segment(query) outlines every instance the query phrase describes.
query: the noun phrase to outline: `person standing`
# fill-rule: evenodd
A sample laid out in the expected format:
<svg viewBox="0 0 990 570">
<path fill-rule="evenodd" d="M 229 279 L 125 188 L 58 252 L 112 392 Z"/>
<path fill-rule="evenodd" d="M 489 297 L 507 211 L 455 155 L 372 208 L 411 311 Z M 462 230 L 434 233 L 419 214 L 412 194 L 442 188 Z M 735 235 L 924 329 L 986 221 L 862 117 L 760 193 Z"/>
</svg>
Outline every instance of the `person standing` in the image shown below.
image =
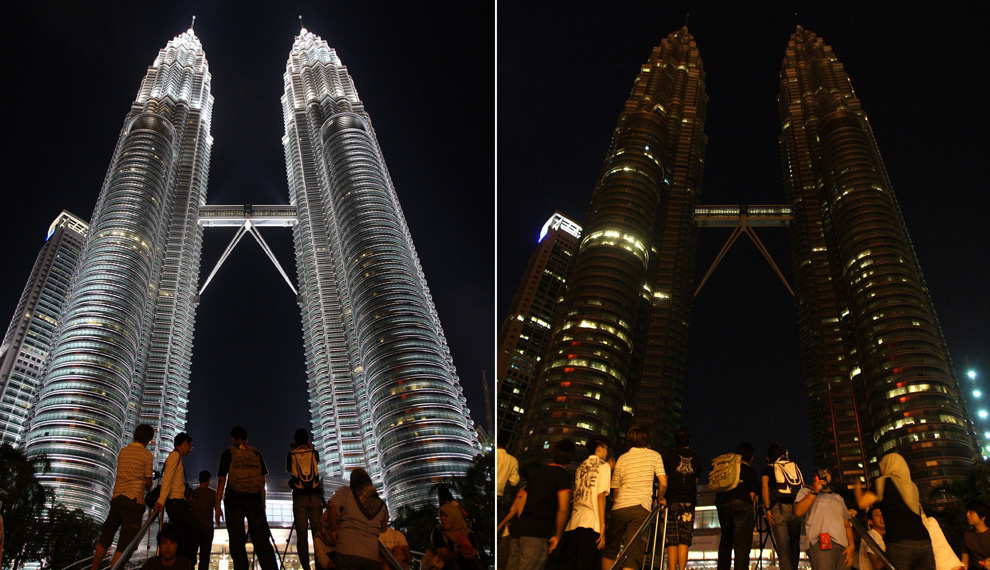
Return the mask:
<svg viewBox="0 0 990 570">
<path fill-rule="evenodd" d="M 886 555 L 897 570 L 936 570 L 935 559 L 930 535 L 922 520 L 918 488 L 911 479 L 908 467 L 902 456 L 896 453 L 889 453 L 880 460 L 879 465 L 881 476 L 874 483 L 875 492 L 863 491 L 858 479 L 855 485 L 856 501 L 860 510 L 865 510 L 874 503 L 878 504 L 882 512 L 886 530 L 885 538 Z"/>
<path fill-rule="evenodd" d="M 669 451 L 664 455 L 664 465 L 668 481 L 666 494 L 667 506 L 666 539 L 669 570 L 686 570 L 688 552 L 693 540 L 694 517 L 697 498 L 697 484 L 701 467 L 701 461 L 697 453 L 690 449 L 691 432 L 686 427 L 681 427 L 675 433 L 676 448 Z"/>
<path fill-rule="evenodd" d="M 212 474 L 207 470 L 202 470 L 198 476 L 199 486 L 193 490 L 189 499 L 189 506 L 198 527 L 198 541 L 199 559 L 198 570 L 209 570 L 209 565 L 214 535 L 214 510 L 216 502 L 216 492 L 209 485 Z"/>
<path fill-rule="evenodd" d="M 230 553 L 235 570 L 248 570 L 248 560 L 246 550 L 246 536 L 244 528 L 246 519 L 252 541 L 262 570 L 276 570 L 277 566 L 265 509 L 265 477 L 268 473 L 262 454 L 254 447 L 247 445 L 248 431 L 242 426 L 235 426 L 231 431 L 232 445 L 222 453 L 218 470 L 217 498 L 215 520 L 218 526 L 224 515 L 220 503 L 222 497 L 226 513 Z"/>
<path fill-rule="evenodd" d="M 799 517 L 805 517 L 801 543 L 801 547 L 808 552 L 812 570 L 843 570 L 852 566 L 855 542 L 850 522 L 851 516 L 841 496 L 833 491 L 831 473 L 826 469 L 819 469 L 812 487 L 804 487 L 799 491 L 794 504 L 794 513 Z"/>
<path fill-rule="evenodd" d="M 509 511 L 512 495 L 506 497 L 505 492 L 506 487 L 516 487 L 520 481 L 518 465 L 518 460 L 505 449 L 504 445 L 501 441 L 497 443 L 496 466 L 497 520 L 502 520 Z M 498 533 L 497 566 L 500 570 L 506 567 L 511 538 L 507 528 Z"/>
<path fill-rule="evenodd" d="M 978 501 L 974 501 L 967 504 L 966 520 L 974 529 L 963 533 L 962 564 L 969 570 L 985 570 L 990 569 L 990 531 L 987 524 L 987 518 L 990 513 L 990 507 L 985 503 Z"/>
<path fill-rule="evenodd" d="M 661 454 L 646 447 L 651 437 L 645 426 L 635 425 L 627 431 L 626 442 L 631 448 L 617 459 L 611 482 L 611 491 L 613 498 L 611 517 L 606 528 L 606 541 L 602 556 L 602 570 L 608 570 L 613 565 L 622 547 L 629 545 L 639 527 L 648 517 L 654 504 L 653 493 L 653 483 L 655 478 L 659 484 L 657 500 L 660 504 L 665 504 L 664 494 L 668 483 Z M 648 537 L 645 533 L 630 549 L 630 553 L 622 568 L 636 569 L 642 565 Z"/>
<path fill-rule="evenodd" d="M 498 527 L 499 531 L 518 515 L 518 521 L 511 527 L 511 537 L 507 570 L 539 570 L 545 566 L 548 556 L 557 546 L 562 536 L 569 509 L 572 479 L 565 469 L 574 454 L 574 443 L 568 439 L 562 439 L 555 444 L 552 450 L 552 463 L 534 471 L 528 479 L 527 487 L 519 491 L 509 513 Z"/>
<path fill-rule="evenodd" d="M 181 432 L 174 437 L 174 447 L 167 457 L 164 465 L 160 497 L 153 508 L 157 512 L 166 511 L 178 534 L 179 554 L 191 562 L 195 561 L 199 542 L 199 530 L 186 499 L 186 479 L 184 473 L 183 458 L 191 452 L 193 439 L 186 432 Z"/>
<path fill-rule="evenodd" d="M 475 537 L 465 521 L 462 510 L 454 504 L 448 503 L 441 507 L 438 514 L 440 522 L 431 533 L 430 542 L 430 551 L 435 555 L 436 559 L 443 562 L 442 570 L 478 570 L 478 545 Z"/>
<path fill-rule="evenodd" d="M 721 529 L 717 563 L 717 570 L 728 570 L 732 565 L 732 556 L 735 552 L 735 570 L 748 570 L 755 525 L 754 504 L 759 487 L 759 480 L 756 472 L 751 466 L 755 450 L 751 444 L 743 442 L 737 446 L 735 453 L 741 456 L 741 464 L 738 484 L 730 490 L 716 494 L 715 504 Z"/>
<path fill-rule="evenodd" d="M 572 511 L 560 547 L 561 554 L 558 563 L 559 568 L 578 570 L 600 570 L 601 551 L 605 544 L 605 524 L 606 498 L 610 490 L 611 467 L 607 460 L 608 452 L 608 443 L 602 438 L 593 438 L 588 441 L 587 447 L 591 454 L 580 464 L 575 473 Z"/>
<path fill-rule="evenodd" d="M 286 471 L 292 475 L 288 484 L 292 490 L 292 497 L 294 524 L 297 535 L 297 553 L 303 570 L 309 570 L 309 528 L 319 531 L 324 500 L 322 483 L 318 472 L 319 456 L 310 441 L 309 434 L 306 429 L 301 428 L 296 430 L 290 452 L 286 455 Z"/>
<path fill-rule="evenodd" d="M 885 551 L 885 547 L 883 536 L 885 533 L 885 527 L 882 512 L 875 504 L 867 512 L 867 521 L 869 528 L 868 534 L 881 549 Z M 883 562 L 864 539 L 860 544 L 858 566 L 859 570 L 881 570 L 884 566 Z"/>
<path fill-rule="evenodd" d="M 387 528 L 388 510 L 378 495 L 369 475 L 364 469 L 356 469 L 350 473 L 350 485 L 340 487 L 331 498 L 327 506 L 331 543 L 336 546 L 338 566 L 339 570 L 381 570 L 381 563 L 378 548 L 380 534 Z"/>
<path fill-rule="evenodd" d="M 797 570 L 800 551 L 799 548 L 802 520 L 794 514 L 794 502 L 797 494 L 803 486 L 803 476 L 796 463 L 789 460 L 788 453 L 782 444 L 775 442 L 767 450 L 767 464 L 761 472 L 761 494 L 765 510 L 765 515 L 773 536 L 780 568 L 784 570 Z"/>
<path fill-rule="evenodd" d="M 92 570 L 96 570 L 103 560 L 113 541 L 114 536 L 119 528 L 120 532 L 117 549 L 112 559 L 112 565 L 116 564 L 126 546 L 132 541 L 139 531 L 145 508 L 144 501 L 145 490 L 151 489 L 153 456 L 146 448 L 154 437 L 154 428 L 147 424 L 140 424 L 135 429 L 132 443 L 122 448 L 118 454 L 116 475 L 109 512 L 101 529 L 101 533 L 96 545 L 93 559 Z"/>
</svg>

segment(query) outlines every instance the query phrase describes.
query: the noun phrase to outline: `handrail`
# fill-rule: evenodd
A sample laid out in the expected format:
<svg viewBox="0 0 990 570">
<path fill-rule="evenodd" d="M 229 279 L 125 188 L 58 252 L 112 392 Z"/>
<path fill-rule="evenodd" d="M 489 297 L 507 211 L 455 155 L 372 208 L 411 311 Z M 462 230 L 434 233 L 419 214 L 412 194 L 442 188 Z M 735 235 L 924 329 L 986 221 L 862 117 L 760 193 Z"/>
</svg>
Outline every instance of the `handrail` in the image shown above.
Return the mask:
<svg viewBox="0 0 990 570">
<path fill-rule="evenodd" d="M 69 570 L 77 566 L 93 560 L 96 556 L 90 556 L 72 563 L 61 570 Z"/>
<path fill-rule="evenodd" d="M 115 564 L 112 565 L 110 570 L 122 570 L 124 564 L 129 558 L 136 548 L 138 544 L 150 527 L 151 525 L 157 518 L 158 513 L 152 510 L 151 514 L 135 536 L 127 546 L 117 560 Z"/>
<path fill-rule="evenodd" d="M 880 547 L 876 541 L 869 535 L 868 531 L 859 520 L 854 517 L 851 520 L 851 524 L 862 537 L 863 540 L 867 541 L 868 545 L 872 551 L 884 564 L 889 570 L 896 570 L 896 568 L 885 554 L 884 549 Z"/>
<path fill-rule="evenodd" d="M 623 564 L 628 557 L 630 552 L 631 546 L 637 543 L 648 528 L 652 522 L 665 507 L 658 504 L 649 515 L 645 521 L 640 526 L 632 539 L 626 544 L 617 557 L 610 570 L 620 570 Z"/>
<path fill-rule="evenodd" d="M 378 545 L 379 552 L 387 564 L 394 570 L 405 570 L 402 566 L 397 560 L 388 548 L 379 540 Z"/>
</svg>

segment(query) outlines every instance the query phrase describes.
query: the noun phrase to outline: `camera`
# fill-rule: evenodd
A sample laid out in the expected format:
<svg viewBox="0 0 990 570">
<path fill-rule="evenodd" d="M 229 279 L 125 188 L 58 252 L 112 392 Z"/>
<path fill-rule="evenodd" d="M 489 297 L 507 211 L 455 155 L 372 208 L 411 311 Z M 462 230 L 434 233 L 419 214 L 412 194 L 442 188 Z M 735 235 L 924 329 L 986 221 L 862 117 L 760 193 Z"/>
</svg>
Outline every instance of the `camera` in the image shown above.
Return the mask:
<svg viewBox="0 0 990 570">
<path fill-rule="evenodd" d="M 829 470 L 824 468 L 817 469 L 815 474 L 816 478 L 816 481 L 819 480 L 823 481 L 823 485 L 820 492 L 832 492 L 833 490 L 832 486 L 828 479 L 828 475 L 830 474 Z"/>
</svg>

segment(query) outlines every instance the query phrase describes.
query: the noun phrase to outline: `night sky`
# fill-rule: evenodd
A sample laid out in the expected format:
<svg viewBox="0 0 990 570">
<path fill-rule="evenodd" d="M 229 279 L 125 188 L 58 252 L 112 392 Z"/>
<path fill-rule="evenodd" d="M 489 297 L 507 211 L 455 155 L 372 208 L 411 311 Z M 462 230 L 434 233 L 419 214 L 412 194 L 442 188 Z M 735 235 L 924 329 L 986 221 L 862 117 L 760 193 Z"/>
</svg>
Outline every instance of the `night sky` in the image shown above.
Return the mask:
<svg viewBox="0 0 990 570">
<path fill-rule="evenodd" d="M 302 14 L 305 27 L 328 41 L 348 68 L 376 130 L 476 423 L 485 424 L 481 370 L 493 386 L 494 310 L 494 7 L 481 4 L 389 3 L 387 10 L 368 3 L 318 2 L 22 2 L 6 9 L 3 26 L 4 179 L 2 193 L 0 315 L 5 329 L 51 222 L 63 208 L 89 220 L 124 120 L 146 70 L 169 40 L 186 30 L 196 14 L 195 32 L 203 43 L 212 76 L 214 142 L 207 195 L 207 204 L 288 204 L 288 194 L 282 145 L 283 126 L 280 102 L 285 64 Z M 245 237 L 207 289 L 198 307 L 187 430 L 194 438 L 194 450 L 186 461 L 187 477 L 216 466 L 234 424 L 247 426 L 251 441 L 265 453 L 272 473 L 282 474 L 281 462 L 296 427 L 310 427 L 299 310 L 295 297 L 253 239 Z M 233 228 L 205 230 L 201 284 L 235 233 Z M 295 282 L 295 262 L 290 229 L 260 230 Z"/>
<path fill-rule="evenodd" d="M 822 37 L 843 64 L 871 122 L 959 376 L 963 381 L 966 362 L 981 372 L 986 394 L 990 375 L 990 289 L 987 285 L 987 181 L 990 177 L 986 91 L 990 54 L 984 39 L 990 4 L 973 2 L 902 3 L 672 2 L 576 2 L 564 10 L 536 2 L 512 13 L 500 2 L 498 28 L 498 71 L 497 316 L 503 320 L 544 221 L 557 210 L 582 223 L 618 116 L 639 70 L 655 45 L 686 22 L 697 43 L 706 73 L 708 146 L 701 204 L 782 204 L 784 199 L 777 137 L 780 128 L 776 102 L 779 70 L 788 40 L 797 23 Z M 746 439 L 756 446 L 756 466 L 762 465 L 767 446 L 776 439 L 784 442 L 807 475 L 812 467 L 807 413 L 799 356 L 796 311 L 791 297 L 751 242 L 741 236 L 696 299 L 691 318 L 691 342 L 682 422 L 694 432 L 693 447 L 707 460 Z M 731 233 L 731 228 L 700 231 L 695 284 L 700 280 Z M 757 232 L 793 285 L 787 229 L 762 228 Z"/>
</svg>

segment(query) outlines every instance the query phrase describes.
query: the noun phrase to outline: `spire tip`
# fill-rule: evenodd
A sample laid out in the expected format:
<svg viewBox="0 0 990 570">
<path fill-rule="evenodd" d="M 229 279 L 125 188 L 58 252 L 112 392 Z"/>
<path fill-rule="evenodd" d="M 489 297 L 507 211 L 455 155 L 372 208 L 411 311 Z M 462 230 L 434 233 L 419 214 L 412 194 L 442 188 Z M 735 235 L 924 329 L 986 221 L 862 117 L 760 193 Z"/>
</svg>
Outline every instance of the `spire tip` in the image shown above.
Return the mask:
<svg viewBox="0 0 990 570">
<path fill-rule="evenodd" d="M 190 25 L 189 30 L 193 30 L 194 28 L 196 17 L 194 14 L 192 17 L 192 21 Z"/>
</svg>

